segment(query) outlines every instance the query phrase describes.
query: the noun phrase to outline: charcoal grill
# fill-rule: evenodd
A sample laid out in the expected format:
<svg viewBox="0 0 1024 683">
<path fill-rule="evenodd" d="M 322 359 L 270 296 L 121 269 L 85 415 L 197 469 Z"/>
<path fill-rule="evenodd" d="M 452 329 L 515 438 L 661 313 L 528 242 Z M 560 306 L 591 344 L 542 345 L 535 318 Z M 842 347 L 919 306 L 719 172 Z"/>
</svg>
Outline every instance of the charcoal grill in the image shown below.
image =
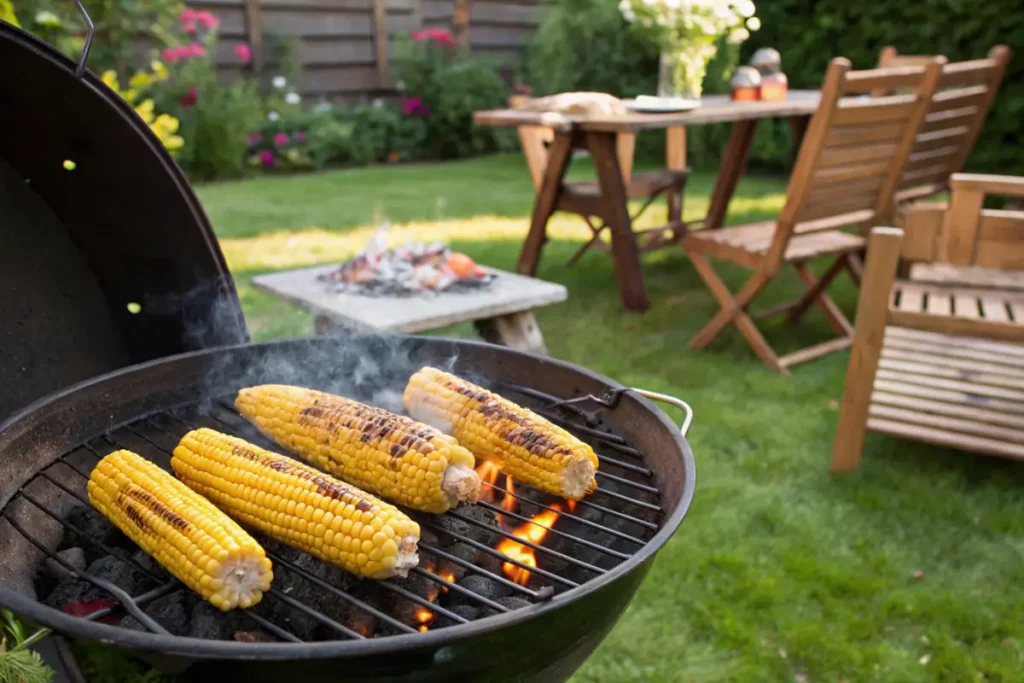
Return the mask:
<svg viewBox="0 0 1024 683">
<path fill-rule="evenodd" d="M 134 115 L 90 73 L 30 36 L 0 23 L 0 75 L 0 123 L 26 132 L 0 138 L 0 212 L 15 218 L 0 235 L 0 324 L 0 372 L 6 385 L 0 406 L 0 449 L 0 604 L 74 639 L 108 644 L 195 681 L 240 675 L 252 681 L 310 681 L 565 680 L 596 647 L 628 604 L 660 549 L 680 525 L 694 493 L 694 462 L 685 438 L 691 415 L 682 401 L 629 388 L 581 367 L 482 343 L 421 337 L 344 335 L 249 344 L 234 288 L 200 207 L 176 165 Z M 421 564 L 407 580 L 354 581 L 271 544 L 276 584 L 258 608 L 241 612 L 235 637 L 199 638 L 173 633 L 150 610 L 182 588 L 123 544 L 80 528 L 66 510 L 85 501 L 85 481 L 98 456 L 125 446 L 167 468 L 170 451 L 185 430 L 205 425 L 269 446 L 231 407 L 231 396 L 241 387 L 266 381 L 301 384 L 393 408 L 410 374 L 424 365 L 443 367 L 534 409 L 594 445 L 601 459 L 598 490 L 570 512 L 562 502 L 524 486 L 491 485 L 495 499 L 437 516 L 415 514 L 423 529 Z M 78 617 L 51 606 L 37 576 L 45 560 L 98 590 L 110 603 Z M 85 550 L 132 568 L 137 580 L 131 590 L 63 559 L 56 551 L 71 533 Z M 543 541 L 515 540 L 534 551 L 536 568 L 503 556 L 495 546 L 544 510 L 561 513 Z M 669 401 L 686 412 L 681 430 L 651 400 Z M 92 195 L 113 188 L 123 204 L 109 208 Z M 532 572 L 524 585 L 511 581 L 504 563 Z M 241 642 L 237 633 L 258 634 L 274 642 Z M 458 578 L 429 568 L 428 561 L 451 568 Z M 429 625 L 416 622 L 417 609 L 431 612 Z M 133 163 L 129 170 L 109 159 L 118 154 Z M 25 139 L 45 138 L 34 155 Z M 494 594 L 482 593 L 469 578 L 492 587 Z M 76 170 L 61 168 L 73 149 Z"/>
</svg>

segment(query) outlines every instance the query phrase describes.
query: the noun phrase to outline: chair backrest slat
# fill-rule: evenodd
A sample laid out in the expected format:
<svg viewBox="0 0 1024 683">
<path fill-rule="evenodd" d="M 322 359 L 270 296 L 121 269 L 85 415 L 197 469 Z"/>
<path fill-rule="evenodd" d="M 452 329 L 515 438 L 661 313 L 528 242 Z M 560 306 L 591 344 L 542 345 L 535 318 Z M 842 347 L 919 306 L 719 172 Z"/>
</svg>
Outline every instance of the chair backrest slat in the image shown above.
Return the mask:
<svg viewBox="0 0 1024 683">
<path fill-rule="evenodd" d="M 780 214 L 772 245 L 765 257 L 766 268 L 778 268 L 792 234 L 820 230 L 836 221 L 826 221 L 812 227 L 808 222 L 851 214 L 876 220 L 890 212 L 894 195 L 940 76 L 943 59 L 936 56 L 926 65 L 883 68 L 857 72 L 851 71 L 848 59 L 836 58 L 831 62 L 823 83 L 821 102 L 808 127 L 791 176 L 785 206 Z M 879 87 L 895 85 L 910 91 L 897 94 L 874 94 Z"/>
<path fill-rule="evenodd" d="M 933 150 L 934 134 L 942 134 L 949 145 L 956 148 L 945 155 L 929 158 L 915 157 L 910 160 L 898 187 L 898 198 L 927 196 L 920 191 L 921 186 L 932 185 L 931 194 L 947 188 L 950 175 L 961 171 L 975 143 L 1003 79 L 1011 51 L 1005 46 L 999 45 L 991 49 L 986 58 L 947 63 L 944 67 L 925 122 L 920 131 L 914 153 Z M 899 55 L 894 47 L 886 47 L 880 54 L 879 67 L 904 68 L 920 64 L 931 57 L 924 55 Z M 877 93 L 897 91 L 899 87 L 880 84 Z"/>
</svg>

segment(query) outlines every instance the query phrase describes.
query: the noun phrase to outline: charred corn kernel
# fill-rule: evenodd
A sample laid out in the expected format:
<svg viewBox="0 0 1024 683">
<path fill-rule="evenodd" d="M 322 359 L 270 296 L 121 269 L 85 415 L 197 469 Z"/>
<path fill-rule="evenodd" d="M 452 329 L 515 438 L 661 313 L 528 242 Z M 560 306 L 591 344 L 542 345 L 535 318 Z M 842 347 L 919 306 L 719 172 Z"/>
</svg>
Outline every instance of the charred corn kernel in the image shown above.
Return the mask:
<svg viewBox="0 0 1024 683">
<path fill-rule="evenodd" d="M 515 403 L 453 375 L 430 367 L 425 367 L 411 377 L 403 395 L 404 407 L 412 417 L 451 434 L 480 459 L 496 461 L 502 470 L 516 481 L 530 484 L 543 490 L 569 499 L 578 500 L 598 487 L 594 475 L 598 467 L 598 459 L 591 447 L 556 425 Z"/>
<path fill-rule="evenodd" d="M 221 610 L 256 605 L 270 587 L 273 576 L 271 563 L 261 545 L 218 508 L 153 463 L 128 450 L 118 450 L 102 458 L 92 472 L 87 487 L 90 502 L 148 554 L 189 587 Z"/>
<path fill-rule="evenodd" d="M 354 574 L 375 579 L 403 576 L 418 563 L 417 547 L 420 531 L 418 525 L 398 509 L 358 489 L 288 457 L 264 450 L 243 440 L 203 427 L 185 434 L 174 451 L 171 464 L 179 479 L 236 519 L 308 554 L 341 567 Z M 260 493 L 264 494 L 262 502 L 257 502 Z"/>
<path fill-rule="evenodd" d="M 474 503 L 478 500 L 481 482 L 474 469 L 474 456 L 454 438 L 428 426 L 399 415 L 349 399 L 317 391 L 286 385 L 262 385 L 240 390 L 235 402 L 236 409 L 267 436 L 305 460 L 343 479 L 400 505 L 432 513 L 442 513 L 462 502 Z"/>
</svg>

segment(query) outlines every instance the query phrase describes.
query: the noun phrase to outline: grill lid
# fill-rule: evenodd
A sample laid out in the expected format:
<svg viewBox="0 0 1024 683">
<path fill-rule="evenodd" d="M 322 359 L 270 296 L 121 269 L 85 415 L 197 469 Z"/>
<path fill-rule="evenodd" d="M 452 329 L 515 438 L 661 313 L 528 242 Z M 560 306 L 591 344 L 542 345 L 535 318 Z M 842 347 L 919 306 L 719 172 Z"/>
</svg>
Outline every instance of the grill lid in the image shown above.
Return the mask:
<svg viewBox="0 0 1024 683">
<path fill-rule="evenodd" d="M 88 70 L 76 77 L 76 64 L 41 40 L 0 21 L 0 191 L 0 378 L 0 420 L 38 397 L 81 380 L 133 363 L 198 349 L 248 340 L 234 285 L 204 213 L 181 170 L 133 109 Z"/>
</svg>

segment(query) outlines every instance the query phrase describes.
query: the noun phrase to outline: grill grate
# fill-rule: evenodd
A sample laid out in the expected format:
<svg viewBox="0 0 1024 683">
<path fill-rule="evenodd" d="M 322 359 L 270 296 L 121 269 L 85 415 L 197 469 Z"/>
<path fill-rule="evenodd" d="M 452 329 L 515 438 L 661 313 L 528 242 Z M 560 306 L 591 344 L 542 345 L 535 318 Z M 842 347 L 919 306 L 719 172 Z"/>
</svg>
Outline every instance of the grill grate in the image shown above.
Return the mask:
<svg viewBox="0 0 1024 683">
<path fill-rule="evenodd" d="M 527 398 L 535 411 L 595 445 L 598 451 L 613 450 L 621 458 L 600 454 L 599 488 L 572 511 L 553 508 L 549 497 L 517 482 L 514 492 L 495 483 L 487 484 L 496 495 L 517 501 L 518 513 L 482 500 L 477 506 L 507 520 L 499 529 L 467 514 L 464 507 L 443 515 L 534 550 L 538 567 L 527 565 L 429 515 L 413 514 L 423 529 L 430 529 L 435 535 L 476 549 L 481 555 L 530 571 L 529 584 L 521 585 L 492 570 L 451 553 L 422 537 L 419 544 L 421 563 L 409 573 L 436 588 L 459 596 L 484 614 L 509 612 L 511 608 L 426 569 L 424 558 L 448 564 L 501 585 L 514 596 L 535 604 L 608 572 L 643 547 L 659 528 L 662 516 L 659 491 L 642 453 L 618 436 L 600 429 L 600 413 L 583 410 L 580 399 L 567 402 L 529 388 L 504 384 L 500 388 Z M 93 463 L 112 449 L 128 448 L 168 469 L 171 451 L 184 432 L 205 425 L 280 451 L 245 420 L 226 398 L 215 398 L 145 415 L 96 437 L 62 455 L 23 486 L 2 514 L 9 524 L 39 550 L 70 573 L 104 591 L 116 603 L 81 618 L 99 620 L 127 612 L 152 633 L 169 634 L 143 610 L 146 605 L 183 587 L 176 579 L 168 582 L 124 553 L 83 532 L 31 490 L 39 481 L 60 490 L 57 499 L 70 497 L 88 506 L 85 486 Z M 377 622 L 379 635 L 416 633 L 418 628 L 403 618 L 397 605 L 407 601 L 433 614 L 431 629 L 466 623 L 471 620 L 408 588 L 396 579 L 368 582 L 377 589 L 373 596 L 358 597 L 268 549 L 272 563 Z M 144 575 L 155 586 L 133 597 L 114 584 L 70 565 L 15 519 L 12 510 L 20 498 L 91 545 Z M 264 595 L 312 619 L 340 639 L 360 640 L 366 636 L 274 586 Z M 238 611 L 254 625 L 284 641 L 304 642 L 284 626 L 251 610 Z M 545 528 L 548 536 L 540 543 L 514 536 L 511 528 L 531 524 Z M 561 517 L 550 529 L 531 520 L 542 511 L 557 512 Z M 604 410 L 614 410 L 618 397 L 589 398 Z M 58 475 L 70 472 L 71 482 Z"/>
</svg>

